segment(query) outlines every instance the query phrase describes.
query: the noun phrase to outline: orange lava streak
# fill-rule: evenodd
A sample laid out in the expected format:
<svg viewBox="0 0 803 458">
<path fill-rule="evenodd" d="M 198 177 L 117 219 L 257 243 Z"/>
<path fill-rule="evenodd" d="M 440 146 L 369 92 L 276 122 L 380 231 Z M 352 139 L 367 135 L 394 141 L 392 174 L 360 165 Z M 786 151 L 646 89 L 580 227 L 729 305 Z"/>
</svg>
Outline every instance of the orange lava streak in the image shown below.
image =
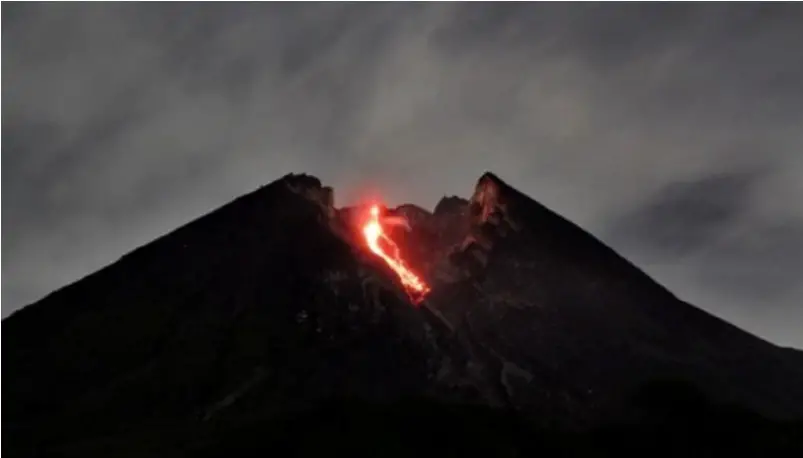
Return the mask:
<svg viewBox="0 0 803 458">
<path fill-rule="evenodd" d="M 419 303 L 430 290 L 429 286 L 416 275 L 401 259 L 397 245 L 393 241 L 385 232 L 379 218 L 379 208 L 376 204 L 370 207 L 370 219 L 363 225 L 363 233 L 368 246 L 372 252 L 384 260 L 388 266 L 394 270 L 411 297 L 414 303 Z M 392 254 L 388 254 L 384 248 L 379 244 L 382 239 L 392 250 Z"/>
</svg>

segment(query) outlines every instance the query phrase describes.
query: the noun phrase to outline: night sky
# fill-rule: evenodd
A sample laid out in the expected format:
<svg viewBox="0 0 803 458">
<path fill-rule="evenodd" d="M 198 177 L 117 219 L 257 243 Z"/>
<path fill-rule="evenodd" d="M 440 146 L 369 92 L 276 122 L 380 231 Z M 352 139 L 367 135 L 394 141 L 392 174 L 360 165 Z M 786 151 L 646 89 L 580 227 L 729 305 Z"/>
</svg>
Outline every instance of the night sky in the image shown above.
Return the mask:
<svg viewBox="0 0 803 458">
<path fill-rule="evenodd" d="M 443 194 L 469 196 L 477 179 L 486 169 L 598 236 L 684 299 L 776 343 L 803 348 L 803 29 L 803 5 L 645 4 L 188 4 L 2 4 L 2 316 L 117 259 L 128 251 L 289 172 L 310 172 L 335 187 L 336 205 L 352 203 L 367 186 L 380 190 L 389 204 L 412 202 L 431 209 Z"/>
</svg>

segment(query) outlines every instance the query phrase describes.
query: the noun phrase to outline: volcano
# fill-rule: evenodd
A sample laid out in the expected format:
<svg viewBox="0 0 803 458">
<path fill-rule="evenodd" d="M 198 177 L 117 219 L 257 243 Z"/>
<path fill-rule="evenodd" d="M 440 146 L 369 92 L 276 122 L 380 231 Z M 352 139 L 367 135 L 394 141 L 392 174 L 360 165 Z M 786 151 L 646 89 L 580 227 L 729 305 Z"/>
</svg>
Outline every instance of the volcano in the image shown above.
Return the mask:
<svg viewBox="0 0 803 458">
<path fill-rule="evenodd" d="M 803 413 L 803 352 L 777 347 L 684 302 L 590 234 L 505 183 L 491 172 L 480 177 L 471 198 L 444 197 L 431 212 L 414 205 L 334 207 L 333 190 L 309 175 L 287 175 L 122 257 L 119 261 L 24 308 L 3 320 L 3 451 L 13 456 L 225 456 L 354 452 L 385 456 L 416 455 L 434 447 L 448 454 L 482 453 L 508 457 L 540 452 L 585 456 L 635 452 L 657 455 L 705 450 L 765 453 L 799 451 Z"/>
</svg>

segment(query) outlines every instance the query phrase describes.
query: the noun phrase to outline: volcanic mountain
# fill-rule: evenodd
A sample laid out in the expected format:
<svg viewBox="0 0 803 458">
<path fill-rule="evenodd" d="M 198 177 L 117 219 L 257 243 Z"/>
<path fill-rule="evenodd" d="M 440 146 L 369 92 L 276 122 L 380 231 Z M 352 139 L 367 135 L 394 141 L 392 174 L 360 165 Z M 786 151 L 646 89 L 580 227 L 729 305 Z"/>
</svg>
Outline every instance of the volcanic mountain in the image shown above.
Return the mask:
<svg viewBox="0 0 803 458">
<path fill-rule="evenodd" d="M 679 299 L 590 234 L 506 184 L 490 172 L 481 177 L 471 198 L 446 197 L 430 212 L 414 205 L 369 210 L 375 217 L 403 223 L 382 225 L 386 239 L 380 250 L 391 252 L 427 287 L 414 293 L 395 268 L 366 242 L 367 207 L 334 208 L 333 191 L 309 175 L 288 175 L 122 257 L 119 261 L 28 306 L 3 321 L 3 431 L 9 456 L 117 456 L 236 455 L 348 450 L 383 455 L 419 452 L 433 442 L 444 450 L 514 456 L 530 451 L 617 453 L 638 442 L 640 451 L 665 452 L 703 442 L 758 452 L 793 449 L 803 413 L 803 353 L 774 346 Z"/>
</svg>

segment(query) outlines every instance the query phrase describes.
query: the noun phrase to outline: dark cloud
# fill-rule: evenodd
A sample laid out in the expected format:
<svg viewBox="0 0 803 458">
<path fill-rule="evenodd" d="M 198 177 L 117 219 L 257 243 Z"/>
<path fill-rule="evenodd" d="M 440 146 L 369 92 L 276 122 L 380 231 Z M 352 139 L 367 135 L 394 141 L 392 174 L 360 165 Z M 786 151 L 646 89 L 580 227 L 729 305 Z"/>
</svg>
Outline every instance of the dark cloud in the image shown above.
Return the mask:
<svg viewBox="0 0 803 458">
<path fill-rule="evenodd" d="M 3 315 L 112 261 L 129 250 L 289 171 L 308 171 L 335 186 L 339 205 L 358 198 L 366 188 L 378 189 L 391 204 L 409 200 L 430 207 L 444 194 L 468 195 L 478 174 L 490 169 L 534 197 L 606 239 L 683 298 L 776 341 L 803 345 L 786 324 L 798 317 L 803 292 L 793 286 L 797 264 L 778 264 L 779 252 L 799 246 L 803 206 L 794 199 L 802 193 L 803 60 L 797 43 L 803 42 L 803 8 L 797 5 L 411 4 L 322 3 L 87 4 L 75 3 L 3 4 L 3 206 Z M 762 298 L 760 315 L 753 311 L 757 296 Z"/>
<path fill-rule="evenodd" d="M 614 226 L 607 230 L 609 240 L 618 244 L 625 244 L 640 251 L 641 256 L 652 256 L 665 259 L 687 255 L 698 251 L 718 242 L 748 209 L 750 204 L 750 191 L 761 177 L 758 169 L 751 169 L 746 171 L 714 174 L 691 180 L 670 183 L 648 198 L 647 202 L 637 207 L 615 220 Z"/>
</svg>

